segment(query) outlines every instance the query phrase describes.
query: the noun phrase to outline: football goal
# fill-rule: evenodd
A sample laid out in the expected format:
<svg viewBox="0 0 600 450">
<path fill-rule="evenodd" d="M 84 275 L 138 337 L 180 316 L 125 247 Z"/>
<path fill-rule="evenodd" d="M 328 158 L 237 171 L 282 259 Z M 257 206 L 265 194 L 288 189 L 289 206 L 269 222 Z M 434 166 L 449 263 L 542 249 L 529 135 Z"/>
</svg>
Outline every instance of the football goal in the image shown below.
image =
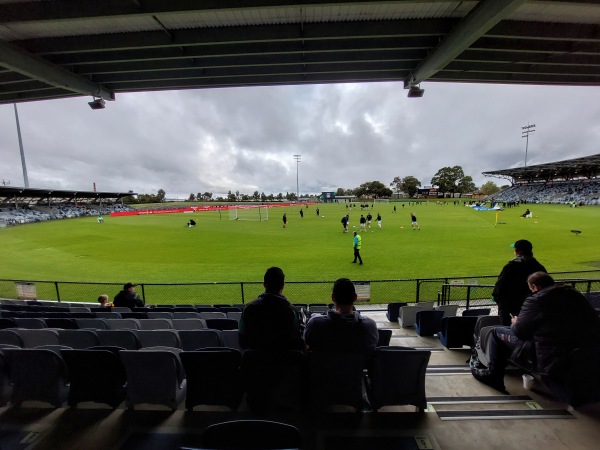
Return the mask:
<svg viewBox="0 0 600 450">
<path fill-rule="evenodd" d="M 235 206 L 229 208 L 229 219 L 232 220 L 263 221 L 268 221 L 268 207 L 263 205 L 259 206 Z"/>
</svg>

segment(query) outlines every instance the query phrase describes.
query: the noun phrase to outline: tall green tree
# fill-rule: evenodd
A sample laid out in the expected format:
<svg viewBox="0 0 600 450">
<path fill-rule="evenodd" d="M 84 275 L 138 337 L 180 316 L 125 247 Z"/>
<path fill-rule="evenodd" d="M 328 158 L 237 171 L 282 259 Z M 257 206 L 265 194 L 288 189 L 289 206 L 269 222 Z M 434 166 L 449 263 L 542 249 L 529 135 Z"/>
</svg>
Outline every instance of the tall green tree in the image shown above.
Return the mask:
<svg viewBox="0 0 600 450">
<path fill-rule="evenodd" d="M 346 193 L 344 189 L 340 187 L 337 190 L 335 195 L 338 196 L 342 196 L 346 195 Z"/>
<path fill-rule="evenodd" d="M 390 184 L 390 188 L 391 187 L 395 189 L 397 194 L 401 191 L 402 191 L 402 184 L 403 180 L 400 176 L 396 176 Z"/>
<path fill-rule="evenodd" d="M 354 195 L 359 197 L 363 197 L 363 196 L 376 198 L 385 197 L 389 197 L 393 194 L 392 190 L 379 181 L 372 181 L 361 184 L 358 188 L 354 189 Z"/>
<path fill-rule="evenodd" d="M 407 193 L 410 197 L 414 197 L 418 191 L 418 187 L 420 187 L 421 183 L 416 177 L 412 176 L 406 176 L 401 181 L 401 188 L 403 192 Z"/>
<path fill-rule="evenodd" d="M 463 178 L 459 180 L 457 188 L 457 191 L 461 193 L 471 193 L 476 190 L 476 186 L 473 181 L 471 176 L 464 176 Z"/>
<path fill-rule="evenodd" d="M 492 181 L 488 181 L 481 186 L 481 192 L 486 195 L 491 195 L 499 191 L 501 189 Z"/>
<path fill-rule="evenodd" d="M 455 166 L 453 167 L 444 167 L 438 170 L 438 171 L 431 180 L 431 184 L 438 187 L 439 191 L 444 192 L 462 192 L 459 187 L 460 183 L 465 177 L 465 175 L 461 166 Z M 462 189 L 469 186 L 469 180 L 472 184 L 472 179 L 470 176 L 469 179 L 465 179 Z"/>
<path fill-rule="evenodd" d="M 196 200 L 196 197 L 194 193 L 190 193 L 190 194 L 187 200 L 188 201 L 192 202 Z"/>
</svg>

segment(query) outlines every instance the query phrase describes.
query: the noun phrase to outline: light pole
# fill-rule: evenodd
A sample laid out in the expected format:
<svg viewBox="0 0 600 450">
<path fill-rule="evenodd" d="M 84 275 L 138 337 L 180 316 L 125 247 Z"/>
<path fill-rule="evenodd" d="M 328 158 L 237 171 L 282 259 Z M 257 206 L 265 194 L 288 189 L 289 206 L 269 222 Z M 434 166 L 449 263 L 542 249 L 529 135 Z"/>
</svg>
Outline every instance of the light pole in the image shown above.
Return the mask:
<svg viewBox="0 0 600 450">
<path fill-rule="evenodd" d="M 296 154 L 298 155 L 293 155 L 295 160 L 296 160 L 297 166 L 297 201 L 299 201 L 299 177 L 298 179 L 299 164 L 301 156 L 302 155 Z"/>
<path fill-rule="evenodd" d="M 29 189 L 29 185 L 27 172 L 24 151 L 23 144 L 21 134 L 19 119 L 18 115 L 17 106 L 14 102 L 14 108 L 16 124 L 17 127 L 18 139 L 20 150 L 21 159 L 24 182 L 24 187 Z"/>
<path fill-rule="evenodd" d="M 527 159 L 528 145 L 528 141 L 529 135 L 535 132 L 535 124 L 529 124 L 526 126 L 522 127 L 522 137 L 526 137 L 526 143 L 525 162 L 524 167 L 527 167 Z"/>
</svg>

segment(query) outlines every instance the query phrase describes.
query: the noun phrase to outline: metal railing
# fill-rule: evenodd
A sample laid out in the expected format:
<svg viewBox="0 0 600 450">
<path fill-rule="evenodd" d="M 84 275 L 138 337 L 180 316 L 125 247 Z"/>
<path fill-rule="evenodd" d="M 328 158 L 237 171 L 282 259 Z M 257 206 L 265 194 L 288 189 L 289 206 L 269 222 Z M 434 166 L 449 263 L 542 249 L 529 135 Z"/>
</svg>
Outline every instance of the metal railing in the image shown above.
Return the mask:
<svg viewBox="0 0 600 450">
<path fill-rule="evenodd" d="M 447 301 L 466 301 L 468 293 L 470 303 L 478 305 L 491 303 L 491 286 L 495 283 L 497 275 L 482 276 L 404 279 L 388 280 L 362 280 L 363 286 L 367 288 L 368 301 L 358 303 L 364 308 L 368 306 L 377 309 L 390 302 L 403 302 L 438 301 L 444 285 L 462 286 L 471 285 L 471 289 L 452 289 Z M 214 304 L 218 303 L 243 304 L 255 299 L 263 290 L 262 282 L 239 282 L 166 283 L 139 283 L 137 290 L 148 304 Z M 0 279 L 0 297 L 9 299 L 26 298 L 48 300 L 63 302 L 95 302 L 99 295 L 107 294 L 111 300 L 122 288 L 123 283 L 99 283 L 63 281 Z M 286 282 L 284 293 L 292 303 L 330 303 L 333 280 L 328 281 L 294 281 Z M 593 292 L 600 291 L 600 269 L 574 272 L 561 272 L 552 274 L 557 281 L 567 280 L 582 292 Z M 459 279 L 463 284 L 456 284 Z"/>
</svg>

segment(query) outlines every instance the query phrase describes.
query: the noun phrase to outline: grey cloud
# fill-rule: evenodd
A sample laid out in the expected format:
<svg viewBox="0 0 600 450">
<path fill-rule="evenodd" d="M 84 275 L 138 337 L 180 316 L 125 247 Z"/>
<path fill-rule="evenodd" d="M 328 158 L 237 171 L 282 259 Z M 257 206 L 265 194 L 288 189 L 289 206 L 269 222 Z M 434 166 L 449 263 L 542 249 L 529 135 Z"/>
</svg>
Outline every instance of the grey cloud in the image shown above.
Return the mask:
<svg viewBox="0 0 600 450">
<path fill-rule="evenodd" d="M 526 141 L 521 138 L 521 126 L 535 122 L 536 131 L 529 140 L 528 165 L 599 153 L 596 142 L 600 142 L 600 90 L 592 87 L 508 86 L 424 83 L 425 95 L 422 99 L 408 99 L 400 83 L 374 83 L 370 84 L 273 87 L 121 94 L 102 111 L 91 111 L 83 98 L 19 104 L 19 112 L 31 186 L 89 190 L 95 180 L 100 190 L 151 192 L 161 188 L 170 196 L 187 196 L 191 192 L 296 192 L 296 165 L 293 154 L 302 154 L 299 170 L 300 192 L 319 192 L 324 187 L 355 187 L 367 181 L 378 180 L 388 185 L 395 176 L 415 175 L 425 186 L 440 167 L 460 165 L 479 185 L 486 181 L 481 172 L 523 165 Z M 18 185 L 23 184 L 12 104 L 0 106 L 0 177 Z M 502 185 L 503 179 L 492 179 Z"/>
</svg>

